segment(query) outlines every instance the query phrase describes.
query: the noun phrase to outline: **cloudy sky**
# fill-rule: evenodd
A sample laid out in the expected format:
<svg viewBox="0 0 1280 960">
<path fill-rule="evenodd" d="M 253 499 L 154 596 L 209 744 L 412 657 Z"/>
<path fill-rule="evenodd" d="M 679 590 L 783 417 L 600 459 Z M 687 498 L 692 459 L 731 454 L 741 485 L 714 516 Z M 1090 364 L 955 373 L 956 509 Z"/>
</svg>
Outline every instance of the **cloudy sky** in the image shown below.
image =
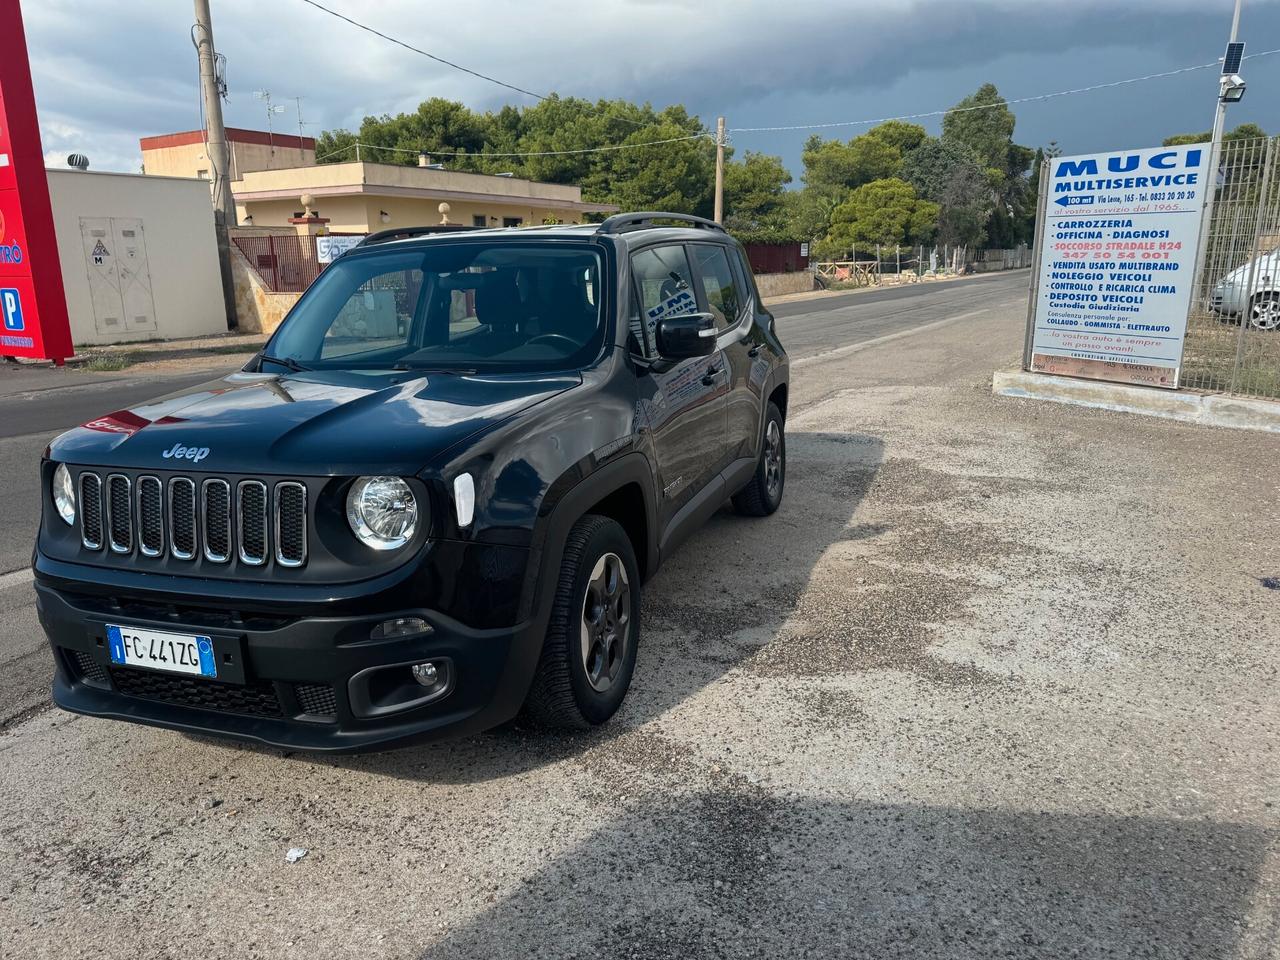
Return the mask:
<svg viewBox="0 0 1280 960">
<path fill-rule="evenodd" d="M 1220 56 L 1229 31 L 1232 0 L 1073 0 L 874 0 L 476 0 L 463 4 L 400 0 L 322 0 L 326 5 L 422 48 L 532 91 L 685 104 L 710 124 L 722 112 L 734 128 L 815 124 L 916 114 L 944 108 L 989 80 L 1010 100 L 1206 63 Z M 94 170 L 138 170 L 138 137 L 199 127 L 196 56 L 190 39 L 192 4 L 186 0 L 131 0 L 124 4 L 88 4 L 66 0 L 22 0 L 46 155 L 59 165 L 70 151 L 88 154 Z M 276 130 L 298 131 L 293 97 L 300 97 L 307 132 L 358 125 L 363 115 L 405 111 L 431 95 L 454 98 L 478 109 L 533 100 L 442 66 L 344 23 L 298 0 L 212 0 L 215 42 L 228 61 L 230 98 L 224 109 L 228 125 L 265 128 L 264 110 L 253 91 L 266 89 L 289 110 L 275 118 Z M 1055 139 L 1067 153 L 1154 145 L 1171 133 L 1210 127 L 1217 71 L 1209 69 L 1101 91 L 1018 105 L 1016 140 L 1034 147 Z M 1245 62 L 1249 94 L 1229 115 L 1229 124 L 1252 121 L 1280 133 L 1280 58 L 1279 54 Z M 1246 0 L 1241 32 L 1251 53 L 1280 48 L 1280 0 Z M 798 177 L 803 131 L 733 133 L 734 146 L 780 154 Z M 851 126 L 818 131 L 848 138 L 867 126 Z M 919 121 L 936 132 L 937 118 Z"/>
</svg>

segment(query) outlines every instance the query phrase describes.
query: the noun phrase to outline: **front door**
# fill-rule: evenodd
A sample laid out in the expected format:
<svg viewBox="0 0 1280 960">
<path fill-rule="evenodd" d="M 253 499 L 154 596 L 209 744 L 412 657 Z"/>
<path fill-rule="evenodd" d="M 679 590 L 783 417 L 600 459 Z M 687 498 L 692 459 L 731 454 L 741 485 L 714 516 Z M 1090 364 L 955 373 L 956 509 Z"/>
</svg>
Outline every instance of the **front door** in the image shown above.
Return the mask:
<svg viewBox="0 0 1280 960">
<path fill-rule="evenodd" d="M 668 521 L 717 475 L 723 466 L 727 444 L 725 424 L 727 379 L 724 356 L 719 350 L 708 357 L 688 359 L 660 372 L 648 368 L 640 377 L 639 396 L 652 433 L 659 470 L 660 521 L 664 529 Z M 699 311 L 690 265 L 683 245 L 665 245 L 642 249 L 633 255 L 632 268 L 635 285 L 635 303 L 632 309 L 632 332 L 638 348 L 651 359 L 655 357 L 654 336 L 660 318 Z"/>
</svg>

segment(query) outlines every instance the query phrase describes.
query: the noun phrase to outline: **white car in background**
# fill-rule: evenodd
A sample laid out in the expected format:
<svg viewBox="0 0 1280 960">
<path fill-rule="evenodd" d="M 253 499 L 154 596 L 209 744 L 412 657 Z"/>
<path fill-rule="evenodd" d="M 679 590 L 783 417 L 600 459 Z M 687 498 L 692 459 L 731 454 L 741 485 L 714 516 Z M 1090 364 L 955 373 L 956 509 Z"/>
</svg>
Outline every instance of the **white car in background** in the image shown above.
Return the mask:
<svg viewBox="0 0 1280 960">
<path fill-rule="evenodd" d="M 1225 318 L 1238 318 L 1247 313 L 1250 325 L 1258 329 L 1267 330 L 1280 330 L 1280 247 L 1235 269 L 1218 282 L 1213 289 L 1210 301 L 1211 308 Z M 1251 270 L 1254 277 L 1250 285 Z"/>
</svg>

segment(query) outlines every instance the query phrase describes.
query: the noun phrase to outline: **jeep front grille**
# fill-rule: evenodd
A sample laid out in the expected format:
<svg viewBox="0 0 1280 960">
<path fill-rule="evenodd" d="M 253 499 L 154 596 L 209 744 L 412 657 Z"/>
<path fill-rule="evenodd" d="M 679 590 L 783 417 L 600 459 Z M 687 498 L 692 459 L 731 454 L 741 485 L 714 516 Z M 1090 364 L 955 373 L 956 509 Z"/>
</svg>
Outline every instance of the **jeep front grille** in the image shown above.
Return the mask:
<svg viewBox="0 0 1280 960">
<path fill-rule="evenodd" d="M 113 552 L 124 554 L 132 552 L 133 546 L 131 483 L 129 478 L 120 474 L 110 474 L 107 479 L 106 511 L 109 543 Z"/>
<path fill-rule="evenodd" d="M 100 550 L 104 544 L 104 536 L 101 488 L 101 479 L 97 474 L 86 472 L 80 475 L 79 481 L 82 543 L 88 550 Z"/>
<path fill-rule="evenodd" d="M 158 477 L 147 475 L 138 478 L 138 533 L 139 549 L 145 556 L 154 557 L 161 555 L 164 551 L 164 528 L 162 502 L 163 498 L 163 486 Z"/>
<path fill-rule="evenodd" d="M 181 560 L 193 560 L 197 552 L 196 517 L 196 489 L 194 481 L 186 477 L 174 477 L 169 482 L 169 523 L 170 549 L 174 558 Z"/>
<path fill-rule="evenodd" d="M 252 566 L 259 566 L 265 563 L 267 558 L 267 488 L 261 481 L 251 480 L 241 482 L 238 486 L 240 508 L 238 514 L 239 553 L 241 561 Z"/>
<path fill-rule="evenodd" d="M 103 480 L 99 473 L 87 470 L 78 475 L 81 542 L 86 550 L 99 551 L 108 546 L 110 553 L 153 559 L 169 556 L 178 561 L 194 561 L 199 557 L 214 564 L 229 564 L 235 559 L 245 566 L 261 567 L 273 560 L 279 567 L 302 567 L 308 556 L 308 498 L 306 485 L 300 481 L 229 480 L 216 477 L 199 480 L 181 475 L 166 479 L 152 474 L 133 476 L 112 472 Z"/>
<path fill-rule="evenodd" d="M 280 565 L 293 567 L 300 566 L 305 560 L 307 549 L 306 527 L 307 501 L 306 486 L 295 482 L 283 482 L 276 485 L 275 533 L 276 545 L 276 560 Z"/>
<path fill-rule="evenodd" d="M 204 547 L 204 554 L 207 559 L 216 563 L 228 562 L 231 555 L 231 497 L 230 486 L 227 481 L 220 479 L 207 479 L 202 486 L 202 504 Z"/>
</svg>

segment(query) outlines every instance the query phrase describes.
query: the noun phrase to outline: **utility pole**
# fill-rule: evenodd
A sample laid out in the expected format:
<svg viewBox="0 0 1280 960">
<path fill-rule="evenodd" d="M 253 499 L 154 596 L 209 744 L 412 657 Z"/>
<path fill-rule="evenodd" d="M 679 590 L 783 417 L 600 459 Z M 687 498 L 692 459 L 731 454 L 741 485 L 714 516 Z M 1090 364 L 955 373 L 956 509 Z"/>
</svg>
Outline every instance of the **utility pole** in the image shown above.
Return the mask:
<svg viewBox="0 0 1280 960">
<path fill-rule="evenodd" d="M 725 118 L 721 115 L 717 120 L 716 149 L 715 182 L 714 218 L 717 223 L 723 223 L 723 191 L 724 169 L 725 133 Z"/>
<path fill-rule="evenodd" d="M 225 310 L 228 329 L 238 328 L 234 280 L 231 259 L 229 228 L 237 224 L 235 202 L 230 187 L 230 153 L 223 120 L 221 100 L 226 90 L 218 72 L 218 60 L 213 41 L 209 0 L 194 0 L 195 22 L 191 35 L 197 50 L 205 126 L 205 147 L 211 170 L 215 237 L 219 258 Z"/>
<path fill-rule="evenodd" d="M 222 91 L 217 72 L 209 0 L 194 0 L 195 24 L 193 35 L 198 54 L 200 79 L 205 121 L 206 148 L 212 175 L 212 198 L 215 211 L 222 212 L 224 225 L 231 226 L 237 224 L 234 199 L 230 187 L 230 155 L 224 125 L 221 105 Z"/>
<path fill-rule="evenodd" d="M 1211 137 L 1205 197 L 1197 250 L 1195 271 L 1192 278 L 1193 285 L 1200 280 L 1207 256 L 1208 240 L 1211 229 L 1222 141 L 1225 125 L 1227 101 L 1223 95 L 1224 88 L 1221 84 L 1225 77 L 1219 77 L 1220 85 Z M 1242 9 L 1242 0 L 1235 0 L 1233 17 L 1229 43 L 1237 43 Z M 1198 291 L 1193 287 L 1193 305 Z M 1210 285 L 1206 283 L 1204 288 L 1209 289 Z"/>
</svg>

